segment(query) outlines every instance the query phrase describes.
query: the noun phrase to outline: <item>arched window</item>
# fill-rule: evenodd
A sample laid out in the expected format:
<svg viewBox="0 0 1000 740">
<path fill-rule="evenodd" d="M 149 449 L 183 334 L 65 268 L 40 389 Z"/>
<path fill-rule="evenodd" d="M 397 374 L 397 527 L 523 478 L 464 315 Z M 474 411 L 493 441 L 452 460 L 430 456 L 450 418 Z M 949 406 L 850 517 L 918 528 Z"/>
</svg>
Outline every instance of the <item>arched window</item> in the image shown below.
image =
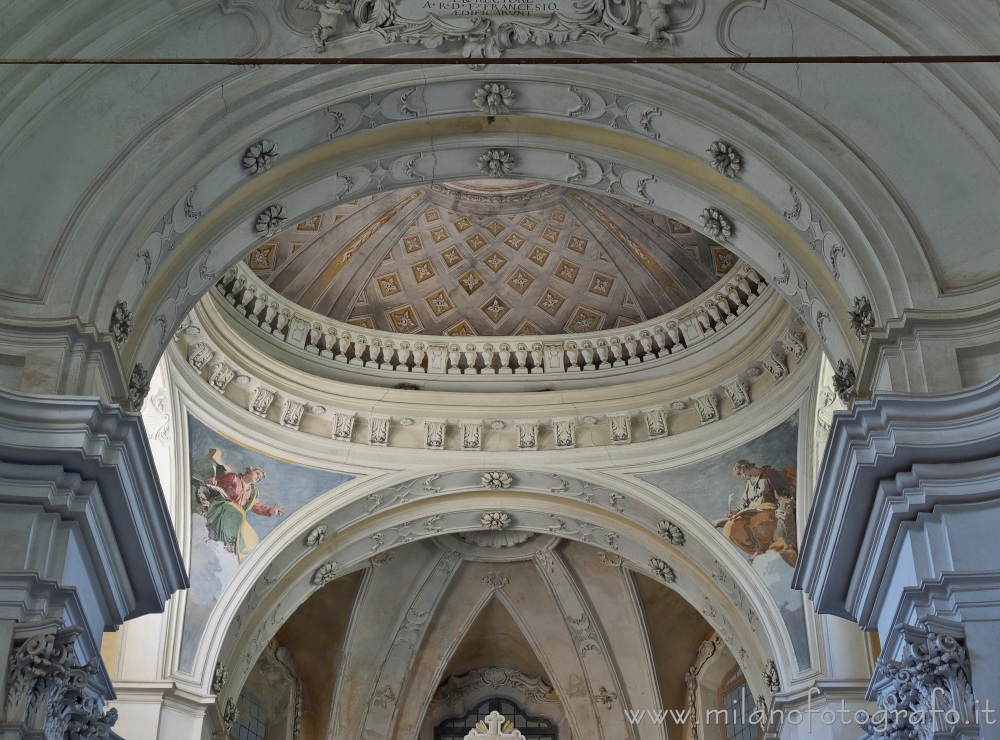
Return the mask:
<svg viewBox="0 0 1000 740">
<path fill-rule="evenodd" d="M 483 720 L 494 710 L 503 715 L 506 720 L 513 722 L 515 728 L 527 738 L 538 740 L 559 740 L 556 726 L 548 720 L 532 717 L 526 714 L 514 703 L 508 699 L 493 697 L 483 701 L 464 716 L 445 720 L 434 730 L 434 740 L 463 740 L 479 721 Z"/>
<path fill-rule="evenodd" d="M 726 721 L 719 724 L 720 732 L 718 736 L 723 740 L 758 740 L 762 735 L 760 727 L 750 719 L 756 704 L 743 674 L 737 667 L 727 674 L 719 687 L 719 708 L 726 711 L 720 717 Z"/>
<path fill-rule="evenodd" d="M 238 740 L 267 740 L 266 713 L 261 700 L 254 694 L 245 690 L 240 693 L 240 720 L 233 725 L 230 736 Z"/>
</svg>

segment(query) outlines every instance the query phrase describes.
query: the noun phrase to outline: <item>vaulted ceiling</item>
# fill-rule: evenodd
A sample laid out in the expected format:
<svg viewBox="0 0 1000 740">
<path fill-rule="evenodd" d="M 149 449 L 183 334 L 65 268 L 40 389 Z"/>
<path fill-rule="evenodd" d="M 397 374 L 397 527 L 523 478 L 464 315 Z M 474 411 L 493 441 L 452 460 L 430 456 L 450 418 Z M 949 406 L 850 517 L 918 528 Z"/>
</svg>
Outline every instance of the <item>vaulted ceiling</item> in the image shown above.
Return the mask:
<svg viewBox="0 0 1000 740">
<path fill-rule="evenodd" d="M 606 690 L 616 694 L 624 706 L 685 706 L 684 674 L 713 630 L 696 608 L 667 586 L 627 568 L 613 551 L 536 534 L 524 543 L 505 548 L 471 545 L 452 535 L 406 545 L 371 559 L 366 568 L 341 577 L 316 592 L 283 624 L 276 641 L 289 649 L 306 694 L 303 717 L 304 738 L 360 737 L 373 728 L 389 737 L 415 737 L 414 731 L 456 711 L 456 694 L 468 673 L 495 668 L 516 672 L 549 688 L 544 701 L 559 708 L 549 714 L 575 713 L 571 724 L 585 734 L 602 725 L 607 737 L 614 737 L 621 714 L 596 710 L 591 698 L 601 687 L 583 685 L 581 661 L 588 661 L 590 675 L 605 675 Z M 668 728 L 668 737 L 680 736 L 680 727 Z M 606 666 L 595 670 L 593 660 Z"/>
<path fill-rule="evenodd" d="M 515 181 L 473 182 L 400 189 L 341 204 L 299 223 L 257 248 L 246 259 L 247 265 L 274 290 L 303 307 L 365 328 L 404 333 L 468 336 L 560 334 L 620 327 L 660 316 L 699 296 L 737 263 L 734 255 L 684 224 L 622 201 L 561 187 Z"/>
</svg>

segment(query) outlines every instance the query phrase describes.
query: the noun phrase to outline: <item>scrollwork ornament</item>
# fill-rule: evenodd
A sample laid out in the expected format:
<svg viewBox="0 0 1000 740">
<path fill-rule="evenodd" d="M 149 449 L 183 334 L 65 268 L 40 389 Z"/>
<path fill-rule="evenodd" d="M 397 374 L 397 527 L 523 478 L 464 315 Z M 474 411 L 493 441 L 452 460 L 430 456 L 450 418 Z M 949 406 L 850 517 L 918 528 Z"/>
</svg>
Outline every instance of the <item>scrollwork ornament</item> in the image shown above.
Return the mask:
<svg viewBox="0 0 1000 740">
<path fill-rule="evenodd" d="M 265 139 L 250 146 L 246 151 L 242 161 L 243 167 L 249 174 L 254 175 L 263 172 L 271 167 L 278 154 L 277 144 Z"/>
<path fill-rule="evenodd" d="M 254 232 L 270 237 L 276 235 L 281 229 L 287 220 L 286 210 L 284 206 L 278 205 L 272 205 L 260 213 L 255 220 L 254 227 Z"/>
<path fill-rule="evenodd" d="M 479 158 L 477 162 L 478 167 L 481 172 L 491 178 L 503 178 L 508 176 L 513 172 L 515 164 L 515 160 L 509 153 L 504 150 L 498 149 L 492 149 L 483 153 Z"/>
<path fill-rule="evenodd" d="M 500 83 L 486 83 L 476 91 L 473 102 L 482 112 L 492 117 L 502 113 L 508 113 L 514 100 L 514 95 L 511 89 Z"/>
<path fill-rule="evenodd" d="M 838 360 L 838 364 L 832 379 L 833 388 L 839 399 L 846 404 L 850 404 L 855 393 L 857 380 L 855 371 L 852 364 L 843 360 Z"/>
<path fill-rule="evenodd" d="M 720 243 L 724 243 L 733 234 L 733 227 L 729 218 L 719 210 L 714 208 L 707 208 L 702 211 L 699 219 L 705 231 L 706 235 Z"/>
<path fill-rule="evenodd" d="M 114 306 L 109 326 L 109 332 L 114 336 L 116 343 L 120 346 L 124 344 L 128 339 L 134 326 L 134 317 L 132 312 L 128 309 L 128 305 L 126 301 L 120 301 Z"/>
<path fill-rule="evenodd" d="M 714 141 L 706 151 L 708 153 L 712 166 L 722 175 L 729 178 L 736 178 L 741 169 L 741 158 L 735 149 L 729 143 L 722 141 Z"/>
<path fill-rule="evenodd" d="M 874 311 L 869 299 L 865 296 L 853 298 L 853 306 L 849 311 L 849 317 L 850 325 L 856 336 L 861 341 L 866 340 L 871 330 L 875 325 Z"/>
</svg>

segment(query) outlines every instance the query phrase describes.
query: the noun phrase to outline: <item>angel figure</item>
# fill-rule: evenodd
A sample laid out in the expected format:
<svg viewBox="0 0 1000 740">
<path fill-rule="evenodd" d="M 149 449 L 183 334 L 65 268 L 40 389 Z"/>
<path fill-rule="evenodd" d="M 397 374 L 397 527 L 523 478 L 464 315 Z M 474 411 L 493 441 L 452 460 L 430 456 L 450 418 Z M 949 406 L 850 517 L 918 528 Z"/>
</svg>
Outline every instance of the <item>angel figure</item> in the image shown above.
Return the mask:
<svg viewBox="0 0 1000 740">
<path fill-rule="evenodd" d="M 299 9 L 316 11 L 321 15 L 312 32 L 314 42 L 318 51 L 323 51 L 327 40 L 335 35 L 337 17 L 352 10 L 351 3 L 338 0 L 326 0 L 326 2 L 319 3 L 314 0 L 303 0 L 296 5 Z"/>
<path fill-rule="evenodd" d="M 665 42 L 674 43 L 674 35 L 669 30 L 671 26 L 671 20 L 668 13 L 668 7 L 677 2 L 683 2 L 687 0 L 645 0 L 648 8 L 650 17 L 650 25 L 648 34 L 647 45 L 653 45 Z"/>
<path fill-rule="evenodd" d="M 256 485 L 265 478 L 265 472 L 259 467 L 247 466 L 242 474 L 234 472 L 222 462 L 217 449 L 210 449 L 207 456 L 201 460 L 192 462 L 191 468 L 193 503 L 195 512 L 205 517 L 209 539 L 219 541 L 227 552 L 234 553 L 241 562 L 259 541 L 258 535 L 246 518 L 249 513 L 267 517 L 284 515 L 284 508 L 280 505 L 268 506 L 260 502 L 260 492 Z"/>
</svg>

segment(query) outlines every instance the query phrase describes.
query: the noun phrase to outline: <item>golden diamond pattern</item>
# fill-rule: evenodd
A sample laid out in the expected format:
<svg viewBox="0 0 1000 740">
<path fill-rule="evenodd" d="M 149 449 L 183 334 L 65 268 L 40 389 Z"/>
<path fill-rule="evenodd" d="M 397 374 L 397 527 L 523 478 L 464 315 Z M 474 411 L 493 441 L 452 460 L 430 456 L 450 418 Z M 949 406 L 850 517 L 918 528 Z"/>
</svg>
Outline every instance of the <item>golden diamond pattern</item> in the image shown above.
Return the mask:
<svg viewBox="0 0 1000 740">
<path fill-rule="evenodd" d="M 533 231 L 538 225 L 538 220 L 534 218 L 529 216 L 524 216 L 518 224 L 529 231 Z"/>
<path fill-rule="evenodd" d="M 418 284 L 436 276 L 436 272 L 432 264 L 428 259 L 411 266 L 411 269 L 415 280 Z"/>
<path fill-rule="evenodd" d="M 476 336 L 476 333 L 472 326 L 465 320 L 463 320 L 445 330 L 445 334 L 451 336 Z"/>
<path fill-rule="evenodd" d="M 485 236 L 479 232 L 476 232 L 465 240 L 466 244 L 474 251 L 477 251 L 487 245 L 487 240 Z"/>
<path fill-rule="evenodd" d="M 394 331 L 401 333 L 409 333 L 421 331 L 422 327 L 412 306 L 408 304 L 387 312 L 390 323 L 393 327 Z"/>
<path fill-rule="evenodd" d="M 262 271 L 268 271 L 274 268 L 277 244 L 272 243 L 268 243 L 260 246 L 251 252 L 247 260 L 249 268 L 255 272 Z"/>
<path fill-rule="evenodd" d="M 520 268 L 519 267 L 509 279 L 505 283 L 518 293 L 522 295 L 527 291 L 535 280 L 531 274 Z"/>
<path fill-rule="evenodd" d="M 536 306 L 550 316 L 555 316 L 566 300 L 564 296 L 550 288 L 545 290 L 543 295 Z"/>
<path fill-rule="evenodd" d="M 552 227 L 546 227 L 542 234 L 542 238 L 549 242 L 554 244 L 558 239 L 561 231 Z"/>
<path fill-rule="evenodd" d="M 458 232 L 461 233 L 473 227 L 472 221 L 468 217 L 464 217 L 452 222 Z"/>
<path fill-rule="evenodd" d="M 442 227 L 437 227 L 431 230 L 431 236 L 435 243 L 440 243 L 448 239 L 449 235 L 446 227 L 440 226 Z"/>
<path fill-rule="evenodd" d="M 482 277 L 473 269 L 470 269 L 458 279 L 459 284 L 464 291 L 470 296 L 484 284 Z"/>
<path fill-rule="evenodd" d="M 506 226 L 497 219 L 494 219 L 484 227 L 495 237 L 505 230 Z"/>
<path fill-rule="evenodd" d="M 529 254 L 529 259 L 540 266 L 544 266 L 551 252 L 541 247 L 537 246 L 532 249 L 530 256 Z"/>
<path fill-rule="evenodd" d="M 396 294 L 402 292 L 403 287 L 398 273 L 394 272 L 376 278 L 376 282 L 383 297 L 388 297 Z"/>
<path fill-rule="evenodd" d="M 552 212 L 551 216 L 551 220 L 555 222 L 562 223 L 566 220 L 566 213 L 558 210 Z"/>
<path fill-rule="evenodd" d="M 494 251 L 484 259 L 483 262 L 487 267 L 495 273 L 499 272 L 508 262 L 507 258 L 505 257 L 497 251 Z"/>
<path fill-rule="evenodd" d="M 425 299 L 435 317 L 439 317 L 445 313 L 453 309 L 454 305 L 451 300 L 446 291 L 442 288 L 427 296 Z"/>
<path fill-rule="evenodd" d="M 436 210 L 428 210 L 424 215 L 425 221 L 429 223 L 434 222 L 440 220 L 440 213 Z"/>
<path fill-rule="evenodd" d="M 423 247 L 421 239 L 419 235 L 410 235 L 403 238 L 403 242 L 404 248 L 407 253 L 412 253 L 421 250 Z"/>
<path fill-rule="evenodd" d="M 580 271 L 580 266 L 563 259 L 559 263 L 554 272 L 555 276 L 560 279 L 571 284 L 575 283 Z"/>
<path fill-rule="evenodd" d="M 609 296 L 615 281 L 614 278 L 599 273 L 594 273 L 587 291 L 606 298 Z"/>
<path fill-rule="evenodd" d="M 539 335 L 543 333 L 541 329 L 532 321 L 525 319 L 512 333 L 513 336 L 522 336 Z"/>
<path fill-rule="evenodd" d="M 321 227 L 323 218 L 322 214 L 318 214 L 310 218 L 300 222 L 295 227 L 297 231 L 306 232 L 318 232 Z"/>
<path fill-rule="evenodd" d="M 511 309 L 510 305 L 495 293 L 491 298 L 486 301 L 480 308 L 487 317 L 494 325 L 499 324 Z"/>
<path fill-rule="evenodd" d="M 604 315 L 581 306 L 576 309 L 566 326 L 566 329 L 571 332 L 585 332 L 594 331 L 600 329 L 605 317 Z"/>
<path fill-rule="evenodd" d="M 463 261 L 464 257 L 460 253 L 457 248 L 453 247 L 441 253 L 441 256 L 449 268 L 453 267 Z"/>
<path fill-rule="evenodd" d="M 588 240 L 575 234 L 568 241 L 567 245 L 570 250 L 583 254 L 587 251 Z"/>
<path fill-rule="evenodd" d="M 517 232 L 514 232 L 503 241 L 509 247 L 515 251 L 519 251 L 526 241 L 526 237 Z"/>
<path fill-rule="evenodd" d="M 668 229 L 671 234 L 688 234 L 692 232 L 691 228 L 673 219 L 667 218 Z"/>
</svg>

